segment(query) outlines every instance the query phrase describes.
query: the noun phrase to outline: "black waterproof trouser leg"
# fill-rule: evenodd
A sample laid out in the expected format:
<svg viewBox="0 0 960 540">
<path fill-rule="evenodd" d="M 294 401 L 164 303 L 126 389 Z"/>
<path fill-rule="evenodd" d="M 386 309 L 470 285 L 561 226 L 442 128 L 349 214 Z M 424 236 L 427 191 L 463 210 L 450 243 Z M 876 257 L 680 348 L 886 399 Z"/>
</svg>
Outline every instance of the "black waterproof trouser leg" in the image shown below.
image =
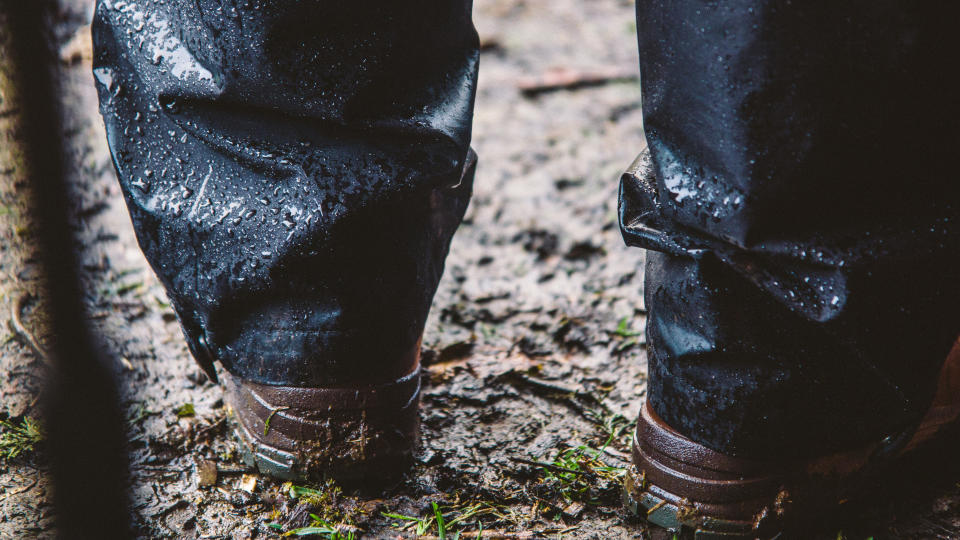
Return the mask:
<svg viewBox="0 0 960 540">
<path fill-rule="evenodd" d="M 954 70 L 960 51 L 960 4 L 891 1 L 816 2 L 640 0 L 637 7 L 644 115 L 648 146 L 622 180 L 620 205 L 622 232 L 628 244 L 649 248 L 646 275 L 651 406 L 667 423 L 693 440 L 725 453 L 752 457 L 805 456 L 909 432 L 929 405 L 940 367 L 960 328 L 960 186 L 955 165 L 960 133 L 960 103 Z"/>
<path fill-rule="evenodd" d="M 191 351 L 211 374 L 214 360 L 239 377 L 258 383 L 315 386 L 393 381 L 411 370 L 397 359 L 416 349 L 453 232 L 461 220 L 470 195 L 474 161 L 469 146 L 478 57 L 478 38 L 471 21 L 471 1 L 294 1 L 99 0 L 94 23 L 95 72 L 110 148 L 140 245 L 168 293 L 184 329 Z"/>
</svg>

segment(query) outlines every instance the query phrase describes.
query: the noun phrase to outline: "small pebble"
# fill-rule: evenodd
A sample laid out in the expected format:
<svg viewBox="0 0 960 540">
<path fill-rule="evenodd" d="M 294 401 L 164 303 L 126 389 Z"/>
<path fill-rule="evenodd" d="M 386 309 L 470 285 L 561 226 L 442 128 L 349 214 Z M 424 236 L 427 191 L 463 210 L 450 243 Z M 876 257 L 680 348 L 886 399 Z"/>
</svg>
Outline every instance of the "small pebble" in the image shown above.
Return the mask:
<svg viewBox="0 0 960 540">
<path fill-rule="evenodd" d="M 215 485 L 217 481 L 218 473 L 217 467 L 215 462 L 207 460 L 200 460 L 197 462 L 198 486 L 201 487 L 205 487 Z M 256 479 L 254 479 L 254 484 L 255 486 Z"/>
<path fill-rule="evenodd" d="M 246 474 L 242 476 L 240 481 L 239 488 L 244 491 L 252 494 L 256 489 L 258 479 L 256 475 Z"/>
</svg>

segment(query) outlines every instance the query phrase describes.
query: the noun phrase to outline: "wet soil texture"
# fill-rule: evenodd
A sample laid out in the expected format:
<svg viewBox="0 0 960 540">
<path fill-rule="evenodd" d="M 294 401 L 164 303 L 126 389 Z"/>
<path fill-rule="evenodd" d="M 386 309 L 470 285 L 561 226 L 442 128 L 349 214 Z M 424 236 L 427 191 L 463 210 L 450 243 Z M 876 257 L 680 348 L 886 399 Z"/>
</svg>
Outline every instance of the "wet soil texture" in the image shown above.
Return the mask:
<svg viewBox="0 0 960 540">
<path fill-rule="evenodd" d="M 417 464 L 402 482 L 385 490 L 359 490 L 349 486 L 284 484 L 247 471 L 228 432 L 221 388 L 210 382 L 190 357 L 163 290 L 138 249 L 108 155 L 90 67 L 89 23 L 93 6 L 89 0 L 63 0 L 56 35 L 61 55 L 75 222 L 89 317 L 109 352 L 120 384 L 129 423 L 133 520 L 139 538 L 270 538 L 311 525 L 324 538 L 454 538 L 539 538 L 645 538 L 648 532 L 621 511 L 619 480 L 628 459 L 630 434 L 645 391 L 643 250 L 624 248 L 615 220 L 618 175 L 633 160 L 643 141 L 633 3 L 625 0 L 477 0 L 474 15 L 483 46 L 473 142 L 480 158 L 473 200 L 454 242 L 423 340 L 425 383 L 420 413 L 423 425 Z M 40 356 L 46 337 L 30 213 L 25 205 L 27 185 L 8 143 L 16 140 L 13 115 L 0 115 L 0 318 L 11 321 L 0 329 L 0 417 L 15 427 L 38 415 L 45 366 Z M 930 471 L 908 465 L 879 500 L 852 508 L 838 521 L 823 524 L 822 538 L 960 538 L 960 473 L 954 469 Z M 42 443 L 33 451 L 0 461 L 0 537 L 52 537 L 56 528 Z M 0 76 L 0 92 L 12 97 L 9 81 Z"/>
</svg>

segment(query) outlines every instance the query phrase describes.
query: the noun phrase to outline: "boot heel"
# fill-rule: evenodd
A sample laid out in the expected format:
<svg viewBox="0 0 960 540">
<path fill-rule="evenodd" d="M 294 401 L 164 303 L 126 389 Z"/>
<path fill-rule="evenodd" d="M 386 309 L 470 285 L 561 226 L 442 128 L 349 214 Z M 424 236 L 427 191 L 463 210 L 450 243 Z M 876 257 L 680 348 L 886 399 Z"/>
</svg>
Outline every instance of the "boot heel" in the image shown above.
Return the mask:
<svg viewBox="0 0 960 540">
<path fill-rule="evenodd" d="M 247 465 L 255 467 L 263 474 L 285 480 L 316 480 L 331 477 L 344 481 L 392 480 L 400 477 L 411 464 L 419 434 L 419 414 L 420 370 L 418 366 L 413 372 L 391 383 L 374 386 L 346 388 L 310 388 L 262 385 L 242 380 L 229 374 L 223 379 L 234 432 L 240 443 L 242 458 Z"/>
</svg>

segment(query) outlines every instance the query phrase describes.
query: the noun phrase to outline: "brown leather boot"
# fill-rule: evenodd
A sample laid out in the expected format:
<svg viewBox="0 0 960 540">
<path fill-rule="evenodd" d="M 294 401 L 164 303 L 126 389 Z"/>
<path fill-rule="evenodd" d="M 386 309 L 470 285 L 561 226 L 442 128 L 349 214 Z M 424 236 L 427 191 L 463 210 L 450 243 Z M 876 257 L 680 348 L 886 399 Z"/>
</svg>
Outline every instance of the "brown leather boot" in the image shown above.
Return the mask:
<svg viewBox="0 0 960 540">
<path fill-rule="evenodd" d="M 198 1 L 170 0 L 141 10 L 122 3 L 98 2 L 91 29 L 95 60 L 93 67 L 108 144 L 137 239 L 179 319 L 189 349 L 211 380 L 222 380 L 245 459 L 265 473 L 284 478 L 312 477 L 363 478 L 366 486 L 403 474 L 417 440 L 417 399 L 419 388 L 419 343 L 453 235 L 462 220 L 471 195 L 476 159 L 470 146 L 480 40 L 471 22 L 471 1 L 408 3 L 300 2 L 237 6 L 228 17 L 215 16 L 215 31 L 206 23 L 211 15 Z"/>
<path fill-rule="evenodd" d="M 390 383 L 344 387 L 304 387 L 265 385 L 245 380 L 228 373 L 223 380 L 234 431 L 240 441 L 241 457 L 246 464 L 276 478 L 288 480 L 334 476 L 343 481 L 380 479 L 388 481 L 399 477 L 411 462 L 419 437 L 418 405 L 420 388 L 419 344 L 402 360 L 409 368 L 409 373 Z"/>
<path fill-rule="evenodd" d="M 892 461 L 942 433 L 948 427 L 956 426 L 960 411 L 960 340 L 951 351 L 942 368 L 933 402 L 916 429 L 883 439 L 863 447 L 807 461 L 759 460 L 742 459 L 722 454 L 684 437 L 662 421 L 646 402 L 639 417 L 632 450 L 633 462 L 625 482 L 625 502 L 629 510 L 654 526 L 699 539 L 773 538 L 782 531 L 802 524 L 803 516 L 834 508 L 843 500 L 855 494 L 860 481 L 888 467 Z"/>
<path fill-rule="evenodd" d="M 421 315 L 406 321 L 408 325 L 418 327 L 421 336 L 411 347 L 397 354 L 385 354 L 371 359 L 371 355 L 361 356 L 363 341 L 355 341 L 358 354 L 315 358 L 297 363 L 320 368 L 339 365 L 346 375 L 330 381 L 304 381 L 289 377 L 295 383 L 268 384 L 227 371 L 222 378 L 234 432 L 239 440 L 243 460 L 263 473 L 281 479 L 314 479 L 334 477 L 343 482 L 362 481 L 367 486 L 381 485 L 399 479 L 412 462 L 419 436 L 420 351 L 425 314 L 424 308 Z M 437 244 L 443 248 L 438 261 L 442 264 L 450 236 L 461 218 L 465 203 L 451 218 L 448 201 L 441 190 L 434 190 L 424 213 L 428 218 L 424 241 L 435 249 Z M 468 153 L 458 184 L 452 189 L 470 191 L 476 164 L 476 156 L 472 150 Z M 432 280 L 429 285 L 412 284 L 425 290 L 429 302 L 437 283 Z M 364 341 L 376 341 L 375 335 Z M 432 275 L 439 280 L 439 272 Z"/>
</svg>

